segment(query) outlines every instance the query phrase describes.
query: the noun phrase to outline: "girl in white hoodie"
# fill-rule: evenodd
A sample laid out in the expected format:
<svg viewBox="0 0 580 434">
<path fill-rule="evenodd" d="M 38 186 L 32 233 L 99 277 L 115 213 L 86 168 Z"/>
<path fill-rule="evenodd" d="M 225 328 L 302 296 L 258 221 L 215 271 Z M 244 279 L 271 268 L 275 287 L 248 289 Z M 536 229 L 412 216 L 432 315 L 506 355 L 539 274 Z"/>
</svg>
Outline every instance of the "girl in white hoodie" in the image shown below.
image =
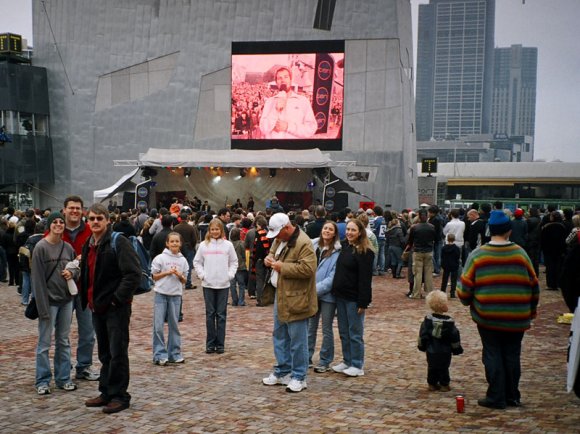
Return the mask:
<svg viewBox="0 0 580 434">
<path fill-rule="evenodd" d="M 165 250 L 153 259 L 151 270 L 155 284 L 154 288 L 155 294 L 154 311 L 153 346 L 153 362 L 157 365 L 166 365 L 168 361 L 172 363 L 184 363 L 181 351 L 181 337 L 178 327 L 178 320 L 182 294 L 189 268 L 186 258 L 180 252 L 182 242 L 180 233 L 170 232 L 167 237 Z M 165 318 L 167 318 L 168 326 L 168 339 L 166 347 L 164 337 L 164 326 Z"/>
<path fill-rule="evenodd" d="M 238 259 L 232 243 L 225 239 L 225 233 L 223 225 L 219 219 L 215 218 L 210 222 L 205 239 L 200 245 L 196 253 L 193 263 L 194 268 L 198 276 L 202 281 L 206 311 L 206 327 L 207 331 L 206 346 L 206 354 L 216 353 L 220 354 L 224 353 L 228 295 L 230 287 L 230 282 L 235 276 L 238 266 Z"/>
</svg>

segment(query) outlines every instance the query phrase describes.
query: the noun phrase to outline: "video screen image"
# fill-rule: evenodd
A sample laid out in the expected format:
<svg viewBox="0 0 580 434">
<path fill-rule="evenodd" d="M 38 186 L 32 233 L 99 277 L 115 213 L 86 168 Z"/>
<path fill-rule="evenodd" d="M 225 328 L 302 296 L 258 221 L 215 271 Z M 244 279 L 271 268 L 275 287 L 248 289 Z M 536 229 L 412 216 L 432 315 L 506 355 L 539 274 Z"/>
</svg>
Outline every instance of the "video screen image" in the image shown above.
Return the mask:
<svg viewBox="0 0 580 434">
<path fill-rule="evenodd" d="M 273 148 L 294 149 L 319 148 L 323 150 L 340 150 L 341 146 L 344 93 L 344 49 L 340 52 L 328 52 L 319 50 L 330 47 L 320 47 L 320 41 L 309 45 L 306 40 L 293 44 L 289 43 L 277 45 L 280 50 L 288 47 L 288 51 L 313 51 L 311 52 L 259 53 L 261 47 L 259 43 L 245 43 L 241 54 L 232 53 L 232 73 L 231 130 L 232 148 L 251 149 L 262 149 Z M 267 48 L 273 49 L 271 43 Z"/>
</svg>

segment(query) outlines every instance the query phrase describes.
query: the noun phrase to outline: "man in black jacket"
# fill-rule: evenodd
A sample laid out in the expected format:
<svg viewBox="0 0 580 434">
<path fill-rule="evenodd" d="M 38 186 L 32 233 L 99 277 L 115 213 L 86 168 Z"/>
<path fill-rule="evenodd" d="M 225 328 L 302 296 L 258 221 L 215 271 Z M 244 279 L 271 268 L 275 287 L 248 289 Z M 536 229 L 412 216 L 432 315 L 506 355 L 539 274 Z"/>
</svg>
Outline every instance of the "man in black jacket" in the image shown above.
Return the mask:
<svg viewBox="0 0 580 434">
<path fill-rule="evenodd" d="M 129 360 L 128 356 L 129 330 L 132 297 L 141 280 L 141 269 L 139 259 L 129 240 L 124 237 L 118 237 L 114 249 L 111 243 L 111 231 L 108 227 L 109 213 L 106 207 L 100 204 L 94 204 L 89 209 L 88 220 L 92 235 L 83 246 L 81 266 L 81 293 L 83 310 L 88 305 L 93 314 L 93 322 L 98 343 L 98 355 L 102 365 L 99 382 L 99 396 L 85 401 L 85 407 L 104 407 L 103 412 L 108 414 L 119 412 L 129 407 L 131 397 L 127 390 L 129 382 Z"/>
<path fill-rule="evenodd" d="M 419 222 L 411 226 L 409 233 L 408 248 L 412 248 L 413 254 L 413 264 L 414 284 L 413 291 L 409 298 L 417 299 L 421 298 L 422 285 L 424 279 L 425 287 L 425 292 L 428 293 L 433 290 L 433 278 L 432 274 L 433 268 L 433 249 L 436 233 L 434 226 L 427 222 L 427 210 L 423 209 L 419 209 L 418 213 Z"/>
</svg>

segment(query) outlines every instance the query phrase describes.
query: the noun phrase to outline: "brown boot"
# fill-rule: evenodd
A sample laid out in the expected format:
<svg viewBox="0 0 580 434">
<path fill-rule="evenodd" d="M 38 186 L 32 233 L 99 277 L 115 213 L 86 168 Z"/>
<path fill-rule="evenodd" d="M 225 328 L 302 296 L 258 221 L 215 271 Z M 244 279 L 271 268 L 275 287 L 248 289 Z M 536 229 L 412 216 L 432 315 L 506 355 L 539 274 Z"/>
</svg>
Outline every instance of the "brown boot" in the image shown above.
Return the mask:
<svg viewBox="0 0 580 434">
<path fill-rule="evenodd" d="M 108 405 L 108 401 L 107 401 L 101 396 L 97 396 L 99 397 L 89 399 L 85 401 L 85 406 L 88 407 L 99 407 Z"/>
<path fill-rule="evenodd" d="M 115 401 L 111 401 L 108 405 L 102 409 L 103 413 L 110 414 L 117 413 L 126 409 L 131 405 L 127 402 Z"/>
</svg>

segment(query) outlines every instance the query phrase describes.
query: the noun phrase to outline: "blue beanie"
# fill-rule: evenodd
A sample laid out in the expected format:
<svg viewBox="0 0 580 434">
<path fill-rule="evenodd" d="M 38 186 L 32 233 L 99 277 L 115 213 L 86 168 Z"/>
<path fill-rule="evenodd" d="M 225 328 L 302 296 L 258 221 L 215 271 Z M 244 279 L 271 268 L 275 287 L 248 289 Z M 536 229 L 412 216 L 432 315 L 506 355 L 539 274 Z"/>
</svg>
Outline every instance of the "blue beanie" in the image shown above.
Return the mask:
<svg viewBox="0 0 580 434">
<path fill-rule="evenodd" d="M 490 230 L 491 235 L 499 235 L 507 233 L 511 228 L 511 222 L 509 218 L 503 211 L 499 210 L 495 210 L 491 212 L 490 217 L 488 221 L 488 225 Z"/>
</svg>

